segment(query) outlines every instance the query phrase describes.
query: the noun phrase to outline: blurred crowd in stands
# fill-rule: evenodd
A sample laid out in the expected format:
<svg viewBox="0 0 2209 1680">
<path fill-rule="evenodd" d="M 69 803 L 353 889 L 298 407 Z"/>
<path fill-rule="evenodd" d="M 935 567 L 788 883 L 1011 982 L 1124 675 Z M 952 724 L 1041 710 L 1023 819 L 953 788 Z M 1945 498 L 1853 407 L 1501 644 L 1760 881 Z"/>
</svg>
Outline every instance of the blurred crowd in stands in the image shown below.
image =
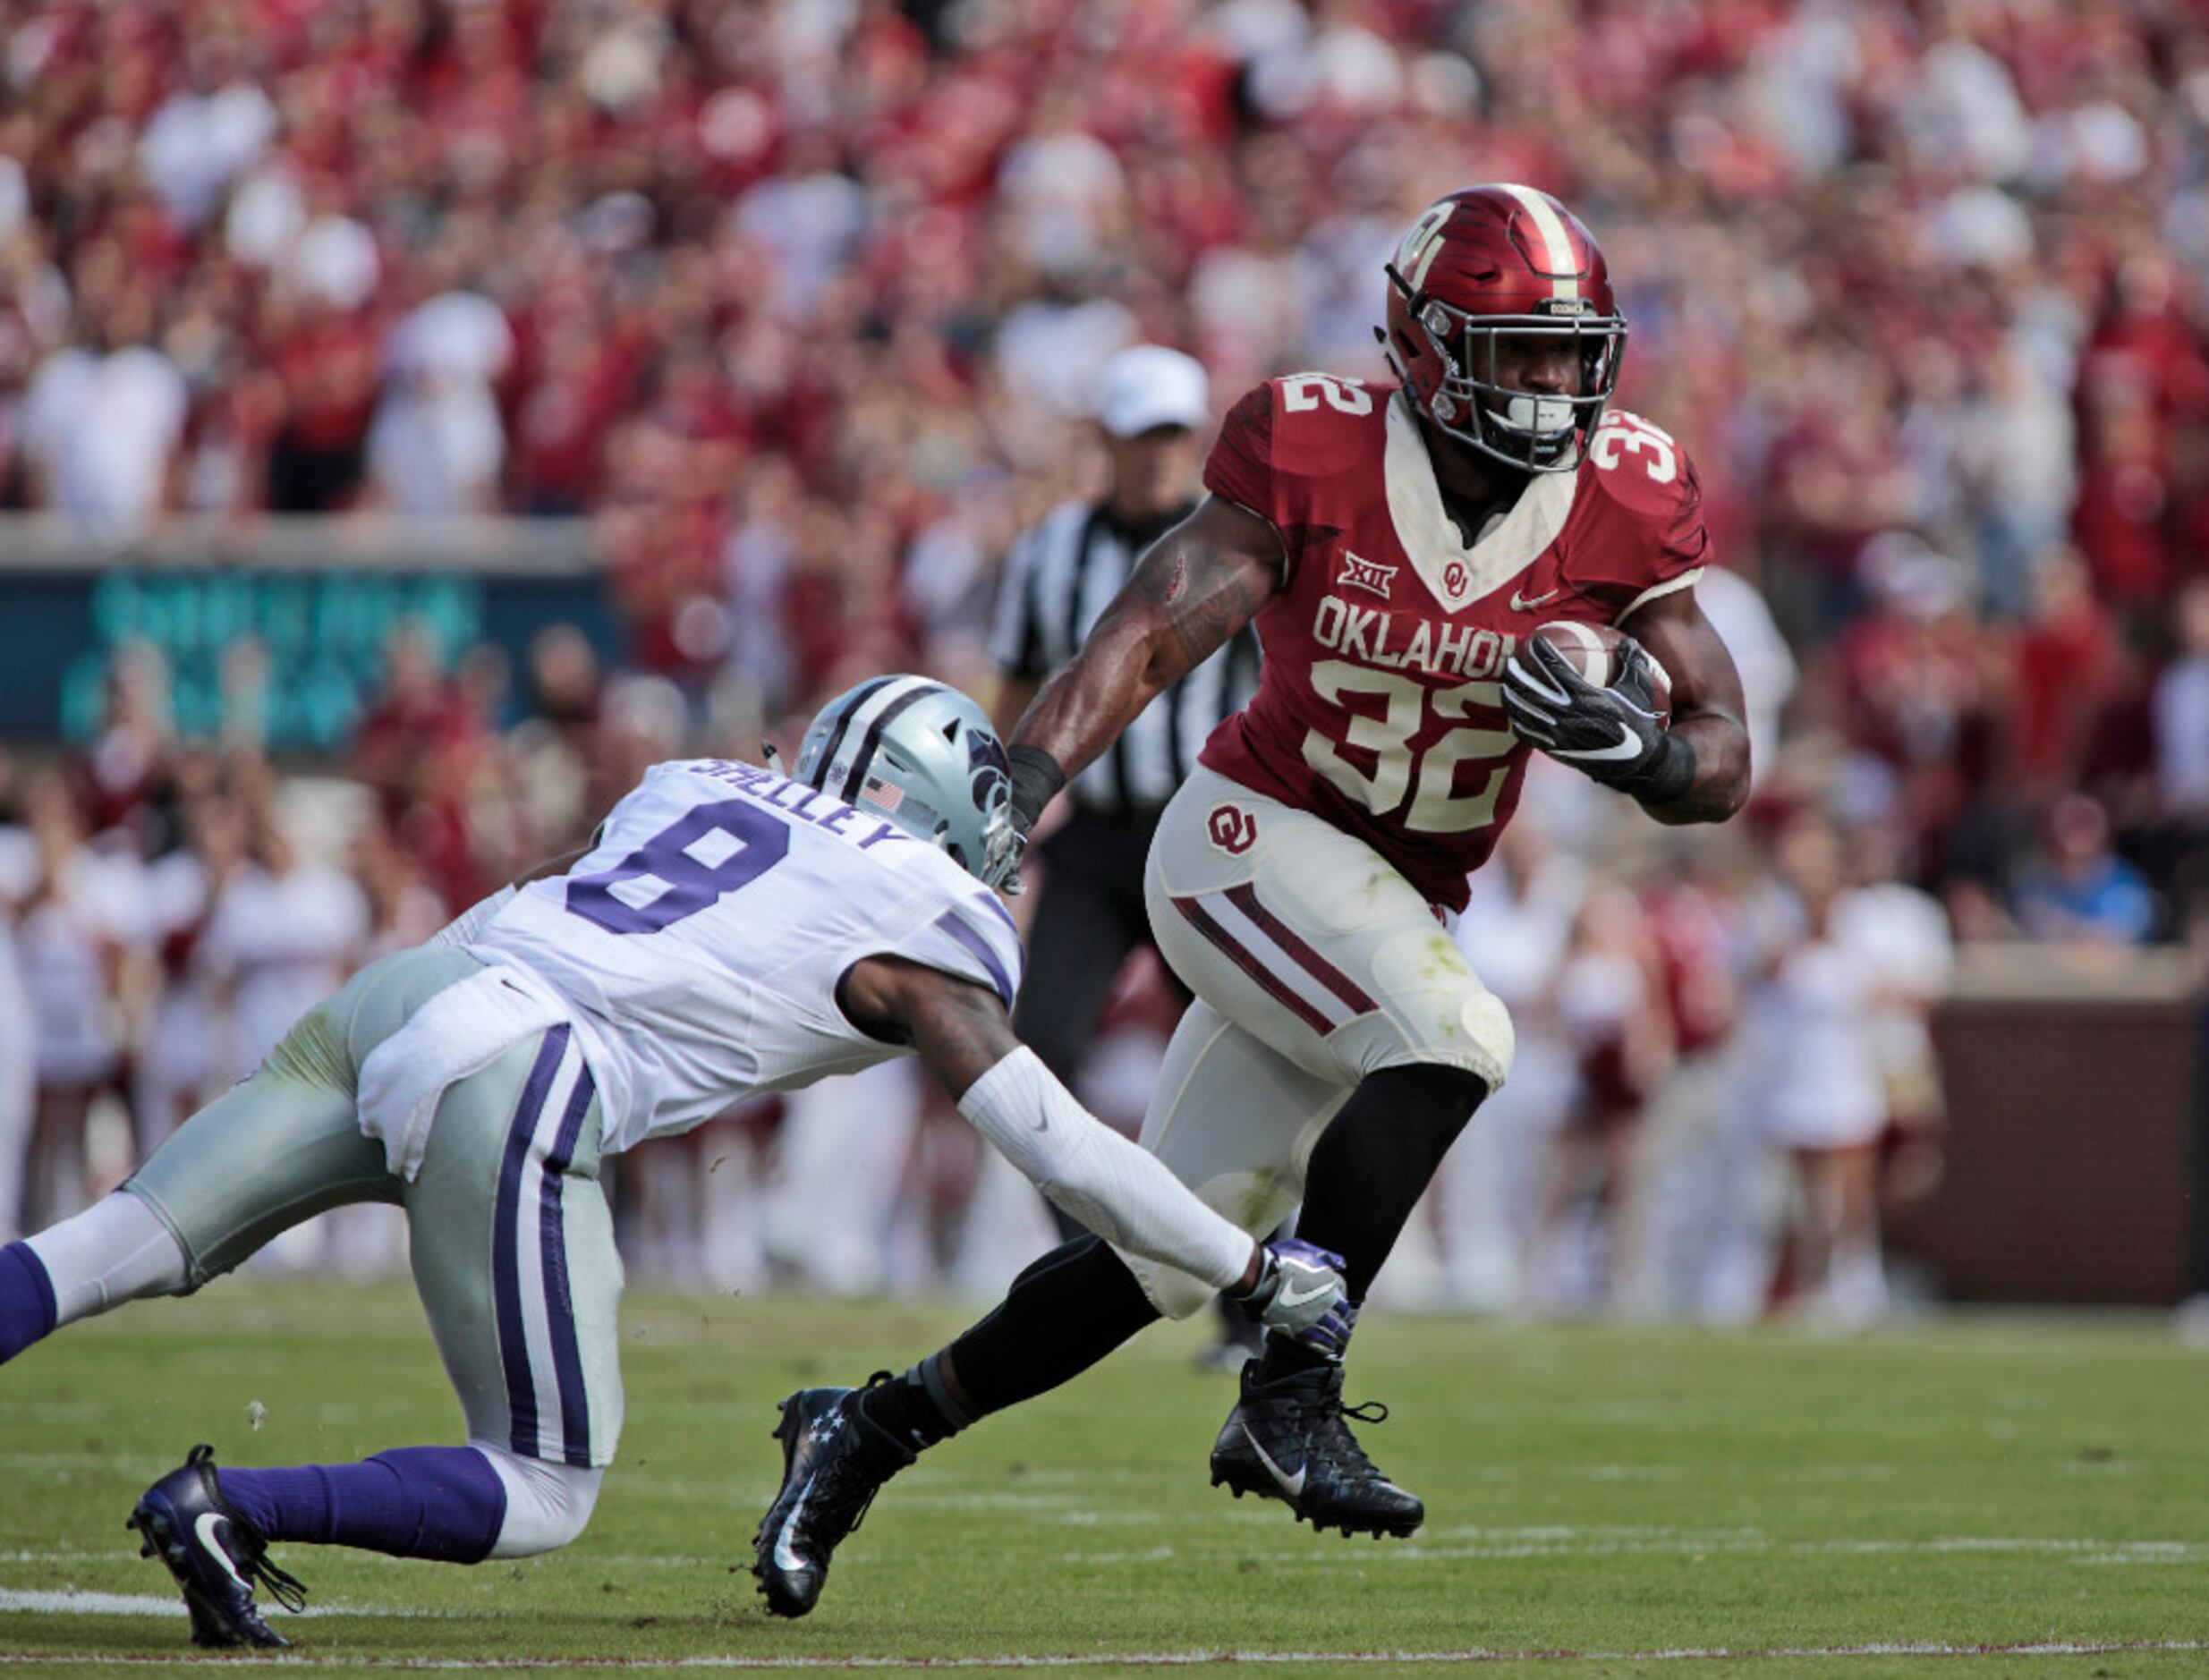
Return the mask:
<svg viewBox="0 0 2209 1680">
<path fill-rule="evenodd" d="M 1918 1026 L 1956 939 L 2171 940 L 2209 909 L 2209 19 L 2183 0 L 204 0 L 0 1 L 0 505 L 55 513 L 115 544 L 172 514 L 587 517 L 613 581 L 627 657 L 609 673 L 581 634 L 547 633 L 521 669 L 402 634 L 340 781 L 279 779 L 248 739 L 214 749 L 173 738 L 157 658 L 121 650 L 103 733 L 61 762 L 32 745 L 0 774 L 0 894 L 18 963 L 0 962 L 0 1070 L 37 1066 L 29 1208 L 45 1218 L 244 1069 L 312 995 L 582 833 L 645 762 L 689 749 L 739 752 L 861 674 L 921 667 L 980 690 L 996 570 L 1013 531 L 1096 476 L 1084 408 L 1103 357 L 1139 339 L 1184 345 L 1206 361 L 1222 405 L 1257 378 L 1308 366 L 1377 378 L 1382 262 L 1402 226 L 1438 193 L 1483 178 L 1536 182 L 1572 204 L 1602 238 L 1633 331 L 1619 400 L 1680 436 L 1698 459 L 1720 564 L 1701 591 L 1749 680 L 1761 769 L 1753 818 L 1691 853 L 1639 851 L 1571 796 L 1531 800 L 1464 936 L 1523 1022 L 1518 1105 L 1478 1133 L 1499 1153 L 1440 1199 L 1466 1210 L 1513 1183 L 1509 1219 L 1442 1218 L 1431 1275 L 1442 1297 L 1493 1303 L 1602 1294 L 1732 1312 L 1770 1282 L 1771 1196 L 1737 1183 L 1783 1108 L 1800 1139 L 1842 1123 L 1754 1081 L 1841 1065 L 1848 1127 L 1938 1117 Z M 777 1223 L 692 1212 L 654 1216 L 670 1270 L 747 1277 L 774 1262 Z M 1836 1211 L 1802 1263 L 1851 1301 L 1869 1291 Z M 1850 1210 L 1923 1167 L 1891 1139 L 1878 1184 L 1821 1182 L 1797 1201 Z M 1738 1218 L 1621 1212 L 1670 1170 Z M 81 1116 L 104 1101 L 129 1119 L 86 1164 Z M 880 1281 L 876 1252 L 816 1282 Z M 0 1235 L 13 1217 L 0 1091 Z M 1589 1207 L 1608 1235 L 1558 1247 Z M 1692 1231 L 1708 1265 L 1657 1260 Z"/>
</svg>

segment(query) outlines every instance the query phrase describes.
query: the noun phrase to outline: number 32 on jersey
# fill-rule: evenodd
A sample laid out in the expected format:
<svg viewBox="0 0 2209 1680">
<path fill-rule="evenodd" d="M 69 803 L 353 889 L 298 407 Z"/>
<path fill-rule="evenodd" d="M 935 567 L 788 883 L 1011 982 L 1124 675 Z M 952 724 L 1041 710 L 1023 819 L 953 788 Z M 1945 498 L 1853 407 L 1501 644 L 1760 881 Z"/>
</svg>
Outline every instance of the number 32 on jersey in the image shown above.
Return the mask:
<svg viewBox="0 0 2209 1680">
<path fill-rule="evenodd" d="M 1375 762 L 1371 775 L 1357 768 L 1316 729 L 1308 731 L 1302 747 L 1306 763 L 1350 798 L 1379 816 L 1393 816 L 1410 796 L 1400 819 L 1406 830 L 1423 833 L 1453 833 L 1484 827 L 1493 821 L 1496 804 L 1506 781 L 1516 738 L 1507 728 L 1457 727 L 1449 730 L 1416 754 L 1411 745 L 1426 722 L 1429 705 L 1442 720 L 1464 719 L 1472 707 L 1500 708 L 1501 685 L 1495 682 L 1471 682 L 1436 691 L 1406 676 L 1336 658 L 1313 664 L 1310 676 L 1319 697 L 1340 709 L 1346 721 L 1340 744 L 1372 755 Z M 1475 790 L 1463 794 L 1456 791 L 1460 765 L 1491 761 Z M 1343 704 L 1351 696 L 1383 700 L 1386 708 L 1377 717 Z"/>
<path fill-rule="evenodd" d="M 1459 727 L 1448 730 L 1420 752 L 1411 745 L 1426 725 L 1429 708 L 1442 721 L 1463 720 L 1472 708 L 1500 708 L 1500 683 L 1474 681 L 1437 691 L 1399 675 L 1338 659 L 1315 663 L 1310 675 L 1319 697 L 1342 711 L 1345 719 L 1339 742 L 1310 729 L 1302 746 L 1305 762 L 1343 793 L 1380 817 L 1398 816 L 1406 831 L 1454 834 L 1491 824 L 1517 740 L 1507 728 Z M 1669 434 L 1635 415 L 1614 410 L 1606 415 L 1588 442 L 1589 461 L 1599 471 L 1617 471 L 1627 461 L 1639 464 L 1653 483 L 1671 483 L 1678 475 L 1678 446 Z M 1346 413 L 1367 412 L 1372 399 L 1356 381 L 1309 373 L 1283 381 L 1284 408 L 1291 412 L 1316 409 L 1321 403 Z M 1461 765 L 1489 763 L 1475 789 L 1457 791 Z M 1369 774 L 1343 756 L 1340 746 L 1372 755 L 1375 764 Z M 1379 716 L 1344 705 L 1347 696 L 1383 701 Z"/>
</svg>

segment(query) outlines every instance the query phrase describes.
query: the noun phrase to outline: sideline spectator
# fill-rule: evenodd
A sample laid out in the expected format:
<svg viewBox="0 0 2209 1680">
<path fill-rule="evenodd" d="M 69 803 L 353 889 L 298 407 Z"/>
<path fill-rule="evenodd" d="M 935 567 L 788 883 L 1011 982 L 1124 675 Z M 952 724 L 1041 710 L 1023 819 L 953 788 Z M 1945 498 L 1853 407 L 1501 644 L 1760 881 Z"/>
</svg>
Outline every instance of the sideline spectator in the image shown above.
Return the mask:
<svg viewBox="0 0 2209 1680">
<path fill-rule="evenodd" d="M 2013 893 L 2017 919 L 2028 937 L 2043 940 L 2077 939 L 2100 943 L 2135 944 L 2148 939 L 2155 923 L 2156 907 L 2153 892 L 2138 870 L 2111 850 L 2109 819 L 2100 803 L 2086 795 L 2074 793 L 2058 800 L 2046 819 L 2042 855 L 2021 870 Z"/>
<path fill-rule="evenodd" d="M 2153 704 L 2157 792 L 2166 813 L 2197 828 L 2209 827 L 2209 579 L 2189 585 L 2180 595 L 2174 617 L 2176 648 L 2172 658 L 2155 680 Z"/>
<path fill-rule="evenodd" d="M 130 1035 L 129 1018 L 141 994 L 136 962 L 144 929 L 140 866 L 128 853 L 97 853 L 89 846 L 83 814 L 62 774 L 51 770 L 32 777 L 23 797 L 28 844 L 21 874 L 8 885 L 18 919 L 18 952 L 30 988 L 38 1099 L 24 1175 L 23 1225 L 35 1230 L 79 1209 L 93 1195 L 85 1152 L 86 1120 L 95 1098 L 116 1087 Z"/>
<path fill-rule="evenodd" d="M 176 366 L 155 344 L 156 305 L 143 281 L 130 284 L 97 309 L 80 304 L 89 329 L 82 342 L 56 352 L 40 366 L 25 395 L 22 433 L 34 502 L 65 513 L 103 537 L 124 537 L 141 531 L 174 498 L 173 474 L 189 411 L 188 391 Z"/>
<path fill-rule="evenodd" d="M 1829 822 L 1814 817 L 1797 819 L 1782 836 L 1778 855 L 1779 870 L 1792 895 L 1795 925 L 1771 957 L 1769 984 L 1763 999 L 1763 1061 L 1758 1099 L 1771 1138 L 1790 1153 L 1799 1190 L 1791 1272 L 1796 1299 L 1811 1321 L 1859 1328 L 1885 1314 L 1888 1297 L 1880 1254 L 1877 1193 L 1878 1141 L 1887 1116 L 1874 1024 L 1883 989 L 1875 961 L 1841 935 L 1848 890 L 1839 838 Z"/>
</svg>

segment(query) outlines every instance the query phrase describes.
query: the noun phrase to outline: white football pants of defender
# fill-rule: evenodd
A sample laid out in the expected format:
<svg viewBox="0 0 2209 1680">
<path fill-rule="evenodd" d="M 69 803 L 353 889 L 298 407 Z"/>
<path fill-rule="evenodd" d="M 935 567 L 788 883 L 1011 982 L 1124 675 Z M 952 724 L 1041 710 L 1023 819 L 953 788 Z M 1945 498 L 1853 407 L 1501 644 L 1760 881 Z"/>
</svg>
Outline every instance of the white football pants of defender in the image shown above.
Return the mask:
<svg viewBox="0 0 2209 1680">
<path fill-rule="evenodd" d="M 1145 870 L 1147 906 L 1159 948 L 1195 997 L 1168 1045 L 1140 1140 L 1217 1212 L 1254 1235 L 1269 1232 L 1302 1200 L 1308 1161 L 1324 1127 L 1364 1077 L 1388 1067 L 1434 1064 L 1471 1071 L 1495 1090 L 1508 1073 L 1513 1047 L 1511 1022 L 1420 893 L 1370 845 L 1329 823 L 1199 767 L 1166 809 Z M 1194 1314 L 1216 1291 L 1194 1276 L 1121 1252 L 1154 1306 L 1172 1319 Z"/>
</svg>

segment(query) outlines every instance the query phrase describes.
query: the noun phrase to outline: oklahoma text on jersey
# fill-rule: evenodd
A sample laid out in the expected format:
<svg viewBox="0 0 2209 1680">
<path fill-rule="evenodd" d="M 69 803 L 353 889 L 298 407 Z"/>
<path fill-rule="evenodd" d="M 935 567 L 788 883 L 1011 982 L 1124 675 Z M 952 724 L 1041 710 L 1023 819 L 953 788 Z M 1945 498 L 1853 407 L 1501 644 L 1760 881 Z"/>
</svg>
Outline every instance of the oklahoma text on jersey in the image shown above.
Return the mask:
<svg viewBox="0 0 2209 1680">
<path fill-rule="evenodd" d="M 1202 762 L 1246 786 L 1314 813 L 1367 841 L 1435 904 L 1463 907 L 1468 873 L 1484 861 L 1516 805 L 1528 751 L 1509 731 L 1500 704 L 1499 674 L 1520 637 L 1556 618 L 1617 624 L 1650 600 L 1694 585 L 1708 551 L 1697 479 L 1684 454 L 1666 432 L 1624 411 L 1606 413 L 1576 471 L 1534 476 L 1514 505 L 1467 545 L 1445 509 L 1416 421 L 1395 387 L 1309 372 L 1259 386 L 1232 409 L 1204 470 L 1207 488 L 1266 519 L 1280 534 L 1287 561 L 1283 583 L 1255 619 L 1266 658 L 1258 696 L 1211 737 Z"/>
</svg>

